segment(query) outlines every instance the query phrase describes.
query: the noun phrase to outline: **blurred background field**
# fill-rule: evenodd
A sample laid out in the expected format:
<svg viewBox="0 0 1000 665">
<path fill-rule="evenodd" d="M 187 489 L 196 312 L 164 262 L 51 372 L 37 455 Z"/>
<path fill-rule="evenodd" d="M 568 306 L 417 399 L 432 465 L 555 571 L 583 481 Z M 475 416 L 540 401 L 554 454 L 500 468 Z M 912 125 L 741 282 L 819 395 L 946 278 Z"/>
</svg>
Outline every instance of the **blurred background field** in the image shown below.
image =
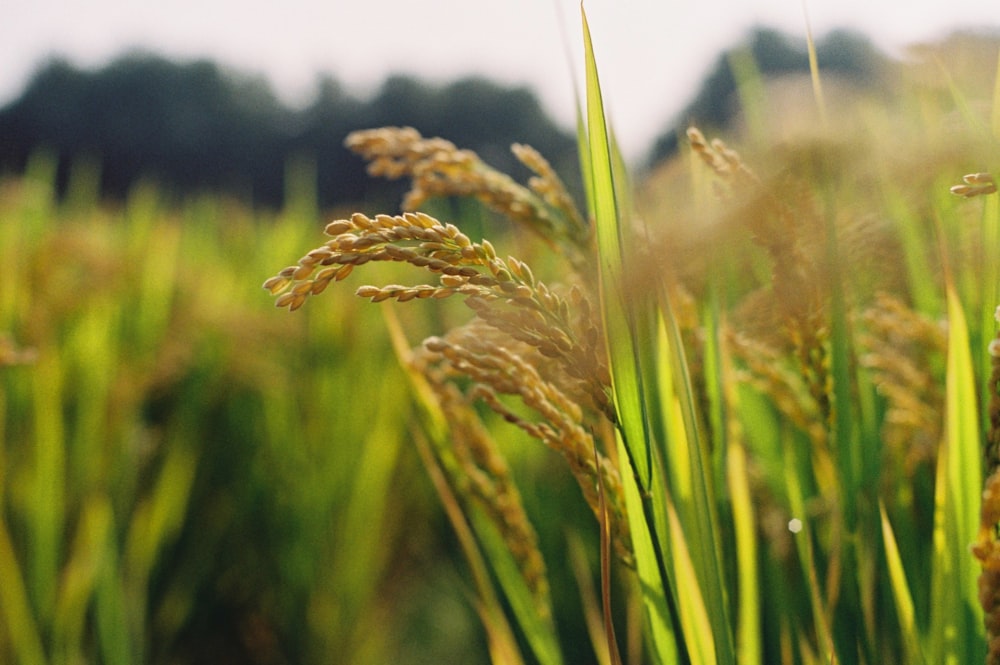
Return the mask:
<svg viewBox="0 0 1000 665">
<path fill-rule="evenodd" d="M 461 88 L 435 96 L 400 79 L 395 90 L 407 93 L 398 109 L 429 108 L 427 116 L 351 115 L 324 139 L 331 153 L 308 154 L 306 142 L 267 160 L 268 186 L 238 172 L 232 187 L 133 172 L 116 182 L 98 144 L 74 146 L 37 137 L 6 153 L 0 199 L 0 663 L 485 663 L 485 643 L 464 561 L 411 441 L 418 423 L 407 384 L 389 344 L 381 309 L 351 296 L 354 285 L 394 282 L 392 267 L 352 277 L 341 291 L 288 316 L 259 288 L 263 280 L 320 241 L 322 225 L 337 214 L 395 212 L 400 190 L 380 184 L 324 199 L 322 188 L 359 163 L 323 161 L 340 148 L 337 133 L 386 122 L 419 125 L 428 135 L 440 133 L 487 156 L 504 154 L 508 142 L 550 140 L 555 162 L 573 185 L 572 141 L 539 116 L 534 127 L 482 125 L 483 136 L 455 136 L 442 108 L 464 117 Z M 977 220 L 976 213 L 946 192 L 964 174 L 996 163 L 977 134 L 950 134 L 947 128 L 977 116 L 993 92 L 997 43 L 973 41 L 947 67 L 951 80 L 931 65 L 899 115 L 873 104 L 866 131 L 884 127 L 881 163 L 914 170 L 881 174 L 856 202 L 917 225 L 942 212 L 950 220 Z M 596 575 L 597 534 L 574 481 L 551 452 L 508 427 L 501 437 L 546 554 L 566 662 L 594 662 L 568 543 L 577 541 Z M 762 128 L 746 110 L 765 118 L 777 95 L 740 88 L 738 58 L 720 60 L 720 95 L 691 105 L 706 121 L 747 144 L 749 158 L 768 154 Z M 545 273 L 544 260 L 474 207 L 449 201 L 439 210 L 475 238 L 485 235 Z M 468 316 L 462 305 L 417 303 L 395 307 L 412 344 Z M 669 196 L 692 192 L 676 160 L 660 168 L 638 196 L 646 214 L 683 218 Z M 958 255 L 979 257 L 977 227 L 947 226 Z M 970 311 L 991 313 L 970 269 L 960 285 Z M 992 332 L 988 316 L 974 320 L 974 344 L 983 350 Z M 665 131 L 657 158 L 677 156 L 677 126 Z M 767 72 L 767 57 L 747 46 L 748 62 Z M 78 83 L 87 77 L 58 62 L 54 69 Z M 940 292 L 924 302 L 930 312 L 941 314 Z M 884 79 L 854 82 L 869 95 Z"/>
<path fill-rule="evenodd" d="M 55 196 L 55 159 L 40 151 L 21 177 L 7 177 L 0 191 L 0 325 L 6 345 L 0 379 L 2 430 L 0 541 L 0 660 L 7 662 L 291 663 L 308 662 L 401 663 L 482 662 L 484 645 L 468 582 L 452 536 L 410 442 L 414 419 L 407 384 L 388 343 L 380 310 L 344 292 L 325 305 L 292 315 L 276 310 L 259 283 L 320 236 L 312 173 L 292 172 L 302 193 L 277 212 L 256 211 L 224 196 L 206 195 L 168 204 L 154 185 L 139 184 L 120 202 L 101 202 L 95 173 L 84 166 L 72 172 L 65 197 Z M 543 449 L 511 432 L 507 451 L 525 479 L 524 501 L 537 512 L 553 562 L 565 558 L 563 539 L 570 532 L 589 542 L 594 536 L 570 479 L 550 471 L 554 461 Z M 399 313 L 414 344 L 466 312 L 439 306 L 411 307 Z M 555 580 L 572 585 L 569 567 L 551 566 Z"/>
</svg>

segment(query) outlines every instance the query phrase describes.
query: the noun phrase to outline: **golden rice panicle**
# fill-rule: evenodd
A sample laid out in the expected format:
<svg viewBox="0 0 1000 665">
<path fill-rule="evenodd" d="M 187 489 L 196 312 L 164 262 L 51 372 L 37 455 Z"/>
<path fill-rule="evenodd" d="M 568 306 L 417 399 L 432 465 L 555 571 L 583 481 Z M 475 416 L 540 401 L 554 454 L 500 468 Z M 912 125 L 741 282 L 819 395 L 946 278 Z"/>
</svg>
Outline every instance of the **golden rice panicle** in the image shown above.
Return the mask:
<svg viewBox="0 0 1000 665">
<path fill-rule="evenodd" d="M 483 321 L 518 341 L 534 348 L 544 357 L 557 361 L 564 372 L 584 386 L 589 398 L 608 419 L 614 420 L 614 410 L 609 398 L 610 374 L 603 351 L 603 338 L 594 315 L 595 310 L 581 289 L 571 289 L 569 301 L 539 282 L 530 287 L 522 283 L 512 297 L 505 294 L 494 297 L 470 297 L 465 301 Z"/>
<path fill-rule="evenodd" d="M 744 162 L 737 152 L 726 145 L 724 141 L 717 138 L 709 142 L 701 131 L 696 127 L 691 126 L 687 131 L 687 137 L 692 151 L 719 177 L 733 187 L 745 186 L 759 182 L 758 178 Z"/>
<path fill-rule="evenodd" d="M 727 330 L 726 341 L 735 358 L 742 362 L 745 369 L 736 371 L 737 379 L 754 387 L 762 394 L 767 396 L 784 418 L 805 433 L 813 443 L 816 451 L 824 449 L 828 443 L 824 415 L 810 393 L 810 389 L 801 373 L 789 367 L 786 355 L 780 350 L 764 342 L 732 330 Z"/>
<path fill-rule="evenodd" d="M 610 510 L 613 536 L 618 556 L 628 565 L 632 564 L 629 532 L 620 477 L 617 469 L 610 459 L 597 450 L 582 406 L 562 390 L 557 383 L 542 376 L 538 370 L 538 349 L 498 336 L 481 322 L 474 321 L 468 325 L 452 330 L 444 337 L 433 337 L 425 341 L 425 351 L 449 374 L 466 378 L 473 382 L 467 393 L 469 399 L 480 401 L 508 421 L 563 455 L 595 515 L 600 515 L 599 484 L 603 486 Z M 541 418 L 536 421 L 530 420 L 511 409 L 501 399 L 501 395 L 512 395 Z"/>
<path fill-rule="evenodd" d="M 577 207 L 566 188 L 564 183 L 546 159 L 536 150 L 530 146 L 522 144 L 514 144 L 511 149 L 520 162 L 530 169 L 535 175 L 528 181 L 528 186 L 541 197 L 551 207 L 561 212 L 571 229 L 579 236 L 581 242 L 588 242 L 591 235 L 591 229 Z"/>
<path fill-rule="evenodd" d="M 369 161 L 369 174 L 392 178 L 410 177 L 412 181 L 410 190 L 405 196 L 402 207 L 406 210 L 416 210 L 430 198 L 455 196 L 475 198 L 491 209 L 532 230 L 550 244 L 563 250 L 573 265 L 580 270 L 585 266 L 591 247 L 591 235 L 588 227 L 573 207 L 564 189 L 547 162 L 521 151 L 539 172 L 538 186 L 543 189 L 538 193 L 517 183 L 513 179 L 484 163 L 474 151 L 459 149 L 451 142 L 438 138 L 424 138 L 413 128 L 386 127 L 354 132 L 347 137 L 344 145 Z"/>
<path fill-rule="evenodd" d="M 446 140 L 438 138 L 426 139 L 413 127 L 386 127 L 352 132 L 345 140 L 346 147 L 370 162 L 367 169 L 369 175 L 395 179 L 413 176 L 416 169 L 428 160 L 438 159 L 443 160 L 445 155 L 456 159 L 463 158 L 454 144 Z"/>
<path fill-rule="evenodd" d="M 743 161 L 739 154 L 719 139 L 713 140 L 710 145 L 699 129 L 691 127 L 687 132 L 691 148 L 729 188 L 731 194 L 740 194 L 742 206 L 738 210 L 742 225 L 750 232 L 755 243 L 767 251 L 772 263 L 772 284 L 779 304 L 787 303 L 790 315 L 808 319 L 808 312 L 816 306 L 817 275 L 815 262 L 808 262 L 799 230 L 817 215 L 807 189 L 792 183 L 780 183 L 777 187 L 765 185 Z M 795 206 L 790 205 L 785 199 L 790 199 Z"/>
<path fill-rule="evenodd" d="M 940 383 L 930 369 L 945 353 L 947 336 L 941 325 L 912 309 L 896 297 L 880 292 L 872 304 L 859 315 L 862 326 L 859 342 L 862 352 L 858 362 L 872 373 L 876 389 L 887 401 L 886 415 L 882 425 L 882 436 L 893 458 L 900 461 L 905 475 L 911 478 L 918 466 L 934 461 L 943 426 L 942 419 L 944 396 Z"/>
<path fill-rule="evenodd" d="M 448 423 L 451 444 L 447 449 L 434 451 L 440 457 L 447 457 L 441 465 L 457 495 L 480 506 L 495 525 L 515 560 L 521 574 L 532 594 L 536 607 L 543 616 L 548 616 L 551 607 L 546 566 L 538 545 L 537 534 L 524 509 L 522 500 L 505 458 L 469 400 L 463 395 L 454 382 L 454 368 L 441 364 L 437 355 L 422 347 L 412 354 L 409 366 L 424 376 L 435 395 Z"/>
<path fill-rule="evenodd" d="M 830 281 L 823 254 L 806 242 L 819 226 L 817 220 L 822 219 L 809 189 L 793 181 L 774 184 L 762 182 L 736 152 L 719 139 L 709 142 L 697 128 L 689 128 L 688 137 L 692 151 L 709 166 L 726 188 L 723 192 L 730 199 L 738 198 L 739 223 L 749 231 L 755 244 L 767 252 L 771 263 L 770 299 L 766 306 L 773 310 L 797 361 L 811 396 L 819 408 L 823 422 L 831 425 L 835 416 L 828 353 L 827 292 Z"/>
<path fill-rule="evenodd" d="M 371 218 L 356 212 L 350 219 L 339 219 L 328 224 L 324 232 L 332 238 L 300 258 L 297 265 L 287 267 L 263 283 L 263 287 L 277 297 L 276 306 L 294 310 L 302 306 L 308 296 L 320 294 L 331 282 L 345 279 L 356 267 L 371 261 L 387 261 L 406 262 L 440 276 L 449 276 L 474 283 L 481 270 L 474 266 L 483 266 L 489 262 L 489 250 L 481 245 L 475 245 L 452 224 L 443 223 L 423 213 L 406 213 L 396 216 L 381 215 Z M 442 298 L 456 293 L 459 289 L 442 285 L 421 285 L 409 287 L 392 285 L 383 289 L 371 290 L 375 287 L 362 287 L 361 294 L 376 301 L 385 299 Z"/>
<path fill-rule="evenodd" d="M 405 262 L 437 276 L 437 284 L 362 286 L 355 293 L 374 302 L 387 300 L 440 299 L 459 294 L 484 322 L 537 349 L 543 356 L 557 360 L 573 378 L 586 385 L 591 400 L 610 418 L 613 411 L 608 397 L 609 373 L 603 353 L 603 341 L 595 312 L 581 288 L 570 289 L 569 300 L 536 278 L 528 265 L 512 256 L 503 261 L 490 242 L 473 243 L 452 224 L 445 224 L 424 213 L 406 213 L 397 216 L 379 215 L 372 219 L 358 212 L 349 219 L 334 220 L 325 229 L 332 238 L 265 282 L 263 287 L 276 297 L 275 306 L 298 310 L 310 296 L 321 293 L 331 282 L 344 279 L 355 267 L 371 261 Z"/>
</svg>

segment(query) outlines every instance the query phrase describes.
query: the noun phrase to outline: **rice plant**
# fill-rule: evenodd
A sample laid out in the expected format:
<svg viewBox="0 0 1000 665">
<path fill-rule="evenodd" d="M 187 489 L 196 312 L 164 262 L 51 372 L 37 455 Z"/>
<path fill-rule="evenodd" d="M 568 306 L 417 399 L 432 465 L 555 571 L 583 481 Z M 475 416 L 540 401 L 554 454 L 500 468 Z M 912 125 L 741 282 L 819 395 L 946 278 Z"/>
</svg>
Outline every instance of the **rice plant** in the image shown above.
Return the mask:
<svg viewBox="0 0 1000 665">
<path fill-rule="evenodd" d="M 589 30 L 585 19 L 586 105 L 578 130 L 586 205 L 577 205 L 542 156 L 522 145 L 514 153 L 535 174 L 524 186 L 446 140 L 392 127 L 355 132 L 346 144 L 369 161 L 371 175 L 412 181 L 401 214 L 354 214 L 326 225 L 326 240 L 263 284 L 280 306 L 296 311 L 327 288 L 374 264 L 399 264 L 417 275 L 407 282 L 359 286 L 354 293 L 373 302 L 461 300 L 472 312 L 468 322 L 428 337 L 415 349 L 390 309 L 384 313 L 424 425 L 414 441 L 467 557 L 493 662 L 563 663 L 552 589 L 534 525 L 498 438 L 505 434 L 483 421 L 491 412 L 561 455 L 592 515 L 600 540 L 601 597 L 583 596 L 596 661 L 604 663 L 997 663 L 996 404 L 997 197 L 993 176 L 1000 115 L 979 113 L 981 88 L 923 84 L 898 109 L 863 108 L 863 129 L 838 141 L 830 133 L 741 150 L 694 127 L 687 132 L 687 202 L 639 210 L 606 118 Z M 555 278 L 540 279 L 528 262 L 466 235 L 457 225 L 420 210 L 437 196 L 474 198 L 554 254 L 539 266 Z M 943 118 L 960 127 L 942 135 L 917 162 L 897 139 L 924 136 Z M 814 58 L 815 124 L 832 122 Z M 639 612 L 614 611 L 621 597 Z"/>
<path fill-rule="evenodd" d="M 276 215 L 210 196 L 172 203 L 152 185 L 139 186 L 120 207 L 99 202 L 93 168 L 79 164 L 64 199 L 54 195 L 55 160 L 40 151 L 22 178 L 0 180 L 0 662 L 20 663 L 330 662 L 517 662 L 998 663 L 998 336 L 1000 208 L 995 181 L 999 124 L 994 55 L 943 50 L 900 72 L 896 98 L 846 97 L 817 68 L 792 114 L 742 60 L 743 129 L 689 128 L 680 158 L 634 183 L 624 168 L 604 115 L 596 64 L 586 31 L 588 66 L 579 137 L 585 199 L 575 200 L 540 153 L 520 144 L 512 151 L 532 174 L 524 185 L 449 141 L 400 127 L 359 131 L 347 143 L 370 163 L 373 176 L 409 180 L 403 212 L 343 214 L 326 225 L 326 238 L 309 241 L 316 212 L 305 162 L 289 167 L 299 197 Z M 303 257 L 264 284 L 291 316 L 276 318 L 256 289 L 259 277 L 296 255 Z M 334 292 L 348 285 L 376 308 Z"/>
</svg>

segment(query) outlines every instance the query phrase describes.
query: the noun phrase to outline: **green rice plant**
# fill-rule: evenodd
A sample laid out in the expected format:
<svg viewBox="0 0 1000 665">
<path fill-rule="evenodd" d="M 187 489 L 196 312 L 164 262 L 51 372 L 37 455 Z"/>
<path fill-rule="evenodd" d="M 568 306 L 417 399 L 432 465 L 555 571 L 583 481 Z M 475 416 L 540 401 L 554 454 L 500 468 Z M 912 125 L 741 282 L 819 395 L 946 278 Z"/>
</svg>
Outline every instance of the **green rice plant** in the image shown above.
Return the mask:
<svg viewBox="0 0 1000 665">
<path fill-rule="evenodd" d="M 618 555 L 627 563 L 632 558 L 618 471 L 607 449 L 598 449 L 596 437 L 607 429 L 609 407 L 601 332 L 584 285 L 589 275 L 579 275 L 579 284 L 556 289 L 537 279 L 527 264 L 515 258 L 501 259 L 490 242 L 475 243 L 453 225 L 442 223 L 425 213 L 369 217 L 359 214 L 327 224 L 329 240 L 265 283 L 265 288 L 278 296 L 276 304 L 293 310 L 368 262 L 397 262 L 428 271 L 436 284 L 361 286 L 356 293 L 373 301 L 463 298 L 477 318 L 443 336 L 430 338 L 414 353 L 399 352 L 425 405 L 429 446 L 425 459 L 433 476 L 448 481 L 438 487 L 446 506 L 460 502 L 469 522 L 452 519 L 461 533 L 471 525 L 477 541 L 464 546 L 474 570 L 481 568 L 479 549 L 490 553 L 488 561 L 536 658 L 541 662 L 562 662 L 549 604 L 545 567 L 500 450 L 486 433 L 472 404 L 479 402 L 564 456 L 594 514 L 606 517 Z M 352 134 L 347 143 L 370 158 L 375 171 L 391 175 L 420 175 L 407 201 L 412 201 L 429 182 L 439 192 L 472 195 L 543 235 L 566 252 L 569 265 L 582 265 L 591 239 L 554 172 L 537 153 L 519 146 L 515 154 L 537 174 L 527 188 L 492 170 L 470 154 L 440 140 L 425 140 L 412 129 L 388 129 Z M 508 631 L 494 617 L 491 586 L 478 583 L 494 657 L 511 658 Z M 528 418 L 508 400 L 514 397 L 536 417 Z"/>
<path fill-rule="evenodd" d="M 587 101 L 578 132 L 587 214 L 580 213 L 540 154 L 518 145 L 514 152 L 536 175 L 524 186 L 447 141 L 423 137 L 408 127 L 355 132 L 346 144 L 369 161 L 372 175 L 412 180 L 402 215 L 351 215 L 326 225 L 327 240 L 264 283 L 278 306 L 294 310 L 368 264 L 389 264 L 421 274 L 417 280 L 360 286 L 355 294 L 373 301 L 462 300 L 473 318 L 412 348 L 392 316 L 387 317 L 422 420 L 417 448 L 463 546 L 493 662 L 564 662 L 548 561 L 496 428 L 496 415 L 561 455 L 593 517 L 600 540 L 601 620 L 587 617 L 599 661 L 623 662 L 616 597 L 641 607 L 642 648 L 626 650 L 630 659 L 661 663 L 996 663 L 996 625 L 996 342 L 990 343 L 997 296 L 997 193 L 988 168 L 950 188 L 966 162 L 996 153 L 996 138 L 983 138 L 976 108 L 953 81 L 911 93 L 925 104 L 866 111 L 861 136 L 767 145 L 768 101 L 752 62 L 736 61 L 753 134 L 747 156 L 693 128 L 686 134 L 694 217 L 672 200 L 666 210 L 638 210 L 606 119 L 589 27 L 583 19 Z M 542 241 L 558 258 L 538 263 L 501 255 L 490 240 L 473 240 L 456 225 L 419 210 L 440 197 L 470 197 Z M 928 169 L 915 169 L 901 145 L 945 117 L 959 118 L 967 129 L 929 147 Z M 835 123 L 811 48 L 818 126 Z M 711 183 L 719 200 L 702 195 Z M 714 255 L 738 265 L 712 264 Z"/>
</svg>

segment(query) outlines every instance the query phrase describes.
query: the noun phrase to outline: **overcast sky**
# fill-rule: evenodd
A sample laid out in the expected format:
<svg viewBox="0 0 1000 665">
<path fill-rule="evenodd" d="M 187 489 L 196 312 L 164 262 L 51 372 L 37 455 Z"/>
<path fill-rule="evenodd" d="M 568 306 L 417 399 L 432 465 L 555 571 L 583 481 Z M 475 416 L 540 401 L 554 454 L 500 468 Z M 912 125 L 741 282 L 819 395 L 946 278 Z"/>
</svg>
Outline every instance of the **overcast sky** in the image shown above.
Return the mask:
<svg viewBox="0 0 1000 665">
<path fill-rule="evenodd" d="M 0 0 L 0 106 L 16 97 L 41 58 L 57 53 L 86 68 L 102 65 L 129 47 L 141 47 L 167 56 L 187 59 L 207 57 L 248 72 L 266 75 L 282 98 L 290 102 L 307 101 L 318 72 L 328 72 L 360 95 L 372 90 L 389 72 L 413 74 L 438 82 L 473 73 L 483 73 L 501 82 L 531 84 L 552 116 L 569 128 L 573 117 L 572 75 L 581 75 L 579 0 L 173 0 Z M 957 26 L 1000 25 L 992 0 L 586 0 L 605 96 L 616 131 L 627 154 L 637 157 L 686 103 L 720 51 L 736 42 L 753 25 L 762 24 L 804 37 L 807 16 L 817 38 L 837 26 L 862 30 L 890 53 L 907 43 L 941 36 Z"/>
</svg>

